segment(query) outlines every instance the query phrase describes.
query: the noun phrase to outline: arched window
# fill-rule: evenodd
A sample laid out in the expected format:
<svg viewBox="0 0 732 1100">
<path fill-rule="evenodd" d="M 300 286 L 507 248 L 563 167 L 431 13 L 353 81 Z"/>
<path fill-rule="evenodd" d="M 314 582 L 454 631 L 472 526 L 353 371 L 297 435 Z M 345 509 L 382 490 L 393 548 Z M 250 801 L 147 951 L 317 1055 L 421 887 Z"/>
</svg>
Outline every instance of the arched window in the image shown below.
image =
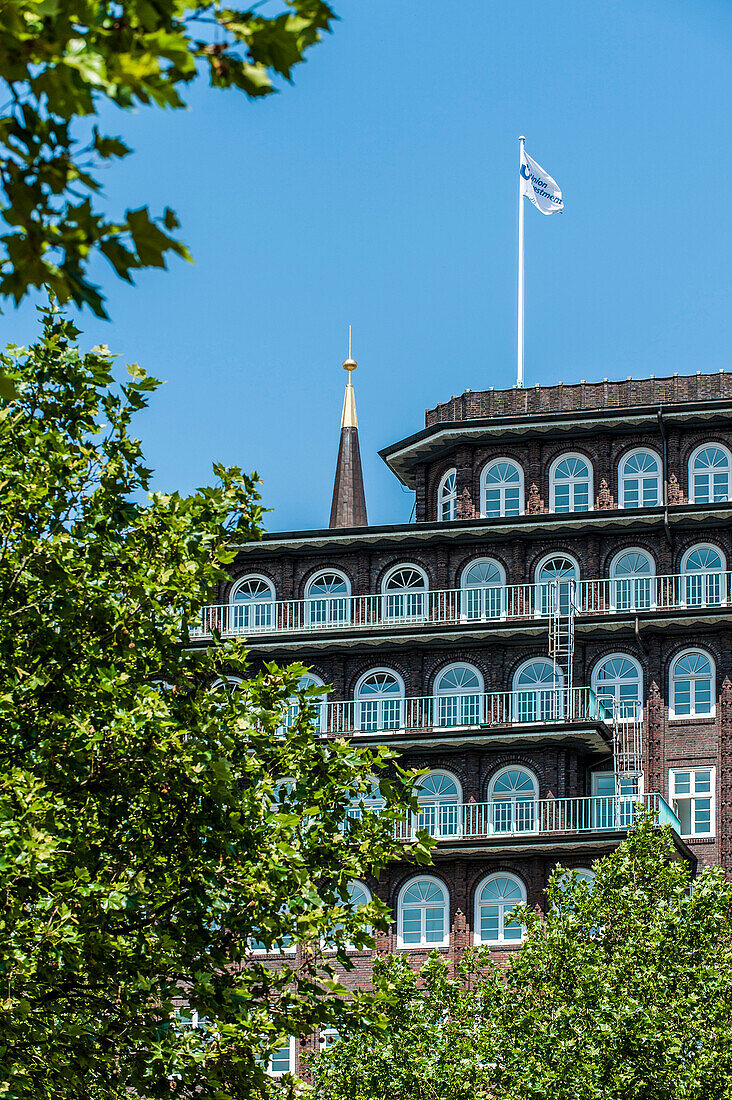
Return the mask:
<svg viewBox="0 0 732 1100">
<path fill-rule="evenodd" d="M 564 713 L 563 698 L 564 679 L 562 671 L 549 658 L 537 658 L 526 662 L 515 672 L 513 684 L 513 717 L 520 723 L 552 720 L 562 717 Z"/>
<path fill-rule="evenodd" d="M 383 811 L 385 803 L 380 791 L 379 780 L 373 779 L 369 790 L 355 795 L 350 800 L 350 804 L 346 811 L 345 821 L 347 830 L 349 822 L 363 820 L 364 812 L 379 814 Z"/>
<path fill-rule="evenodd" d="M 730 501 L 730 475 L 731 465 L 730 452 L 720 444 L 707 444 L 696 449 L 692 454 L 689 461 L 689 495 L 691 503 L 723 503 Z"/>
<path fill-rule="evenodd" d="M 584 868 L 573 868 L 564 872 L 560 878 L 559 883 L 562 888 L 573 879 L 578 882 L 587 882 L 589 890 L 594 886 L 595 874 L 592 870 Z"/>
<path fill-rule="evenodd" d="M 587 891 L 591 892 L 594 887 L 595 875 L 592 870 L 585 868 L 573 868 L 565 871 L 560 877 L 558 883 L 559 888 L 562 894 L 569 892 L 572 887 L 579 887 L 582 883 L 586 884 Z M 571 911 L 572 907 L 571 903 L 564 897 L 561 902 L 557 907 L 558 910 L 567 912 Z"/>
<path fill-rule="evenodd" d="M 561 614 L 568 614 L 571 603 L 576 602 L 577 585 L 579 581 L 579 566 L 573 558 L 565 554 L 550 554 L 541 560 L 535 570 L 535 578 L 537 585 L 537 613 L 544 618 L 555 610 L 558 599 Z"/>
<path fill-rule="evenodd" d="M 314 729 L 317 734 L 323 733 L 326 728 L 326 697 L 324 693 L 309 700 L 314 714 Z M 323 680 L 311 672 L 300 678 L 298 686 L 302 689 L 314 687 L 324 687 Z M 284 726 L 289 729 L 293 726 L 298 716 L 300 708 L 297 699 L 292 699 L 287 711 Z"/>
<path fill-rule="evenodd" d="M 402 681 L 394 672 L 388 669 L 376 669 L 365 674 L 358 683 L 355 694 L 357 727 L 361 732 L 399 730 L 403 724 L 403 710 L 404 688 Z"/>
<path fill-rule="evenodd" d="M 417 794 L 420 810 L 415 819 L 415 828 L 427 830 L 432 837 L 456 836 L 460 832 L 462 796 L 459 783 L 450 773 L 443 771 L 433 771 L 421 780 Z"/>
<path fill-rule="evenodd" d="M 345 575 L 336 570 L 325 570 L 316 574 L 309 580 L 306 590 L 306 618 L 308 625 L 313 626 L 340 624 L 350 622 L 350 585 Z"/>
<path fill-rule="evenodd" d="M 392 621 L 408 621 L 424 618 L 426 610 L 426 593 L 428 586 L 427 578 L 423 570 L 414 565 L 399 565 L 390 570 L 383 583 L 383 618 Z"/>
<path fill-rule="evenodd" d="M 504 516 L 518 516 L 524 513 L 524 481 L 522 468 L 515 462 L 509 459 L 502 458 L 489 462 L 481 473 L 481 507 L 482 515 L 487 518 L 496 518 Z"/>
<path fill-rule="evenodd" d="M 239 580 L 232 589 L 230 597 L 230 612 L 231 628 L 234 633 L 251 632 L 271 629 L 273 621 L 273 612 L 275 596 L 274 588 L 270 581 L 260 575 L 250 575 Z"/>
<path fill-rule="evenodd" d="M 502 617 L 505 613 L 505 571 L 499 563 L 489 557 L 471 562 L 464 570 L 461 578 L 462 600 L 462 616 L 469 620 L 477 620 Z"/>
<path fill-rule="evenodd" d="M 643 449 L 631 451 L 622 458 L 619 473 L 621 507 L 628 509 L 633 508 L 646 508 L 658 506 L 661 500 L 660 483 L 660 460 L 655 452 Z"/>
<path fill-rule="evenodd" d="M 585 512 L 591 510 L 593 502 L 593 488 L 592 469 L 588 460 L 583 455 L 571 453 L 556 459 L 550 468 L 550 511 L 558 513 Z"/>
<path fill-rule="evenodd" d="M 349 910 L 356 911 L 372 901 L 372 896 L 367 886 L 359 880 L 350 880 L 347 887 L 347 897 L 344 903 Z M 323 938 L 323 945 L 326 949 L 333 950 L 337 945 L 337 937 L 329 936 Z M 337 923 L 332 926 L 332 931 L 340 931 L 343 927 L 342 923 Z M 368 935 L 372 934 L 371 926 L 367 926 L 362 929 Z M 350 949 L 356 949 L 350 941 L 343 945 Z"/>
<path fill-rule="evenodd" d="M 491 781 L 489 789 L 489 797 L 491 820 L 491 833 L 515 833 L 535 830 L 537 823 L 538 784 L 535 776 L 526 769 L 516 766 L 509 766 L 498 771 Z"/>
<path fill-rule="evenodd" d="M 519 922 L 511 919 L 511 913 L 517 906 L 526 905 L 526 891 L 520 880 L 512 874 L 501 873 L 489 876 L 477 887 L 475 905 L 474 936 L 476 944 L 485 943 L 515 942 L 521 940 L 524 930 Z"/>
<path fill-rule="evenodd" d="M 712 716 L 714 712 L 715 696 L 715 675 L 714 662 L 708 654 L 700 650 L 688 650 L 676 657 L 672 663 L 670 675 L 671 684 L 670 717 Z"/>
<path fill-rule="evenodd" d="M 622 611 L 648 609 L 656 605 L 655 579 L 655 564 L 650 554 L 643 550 L 629 549 L 621 552 L 613 558 L 610 567 L 611 589 L 611 608 Z"/>
<path fill-rule="evenodd" d="M 483 709 L 483 683 L 481 675 L 471 664 L 453 664 L 442 670 L 436 678 L 434 690 L 435 698 L 436 724 L 440 726 L 458 726 L 475 725 L 480 723 Z"/>
<path fill-rule="evenodd" d="M 451 469 L 445 473 L 440 482 L 438 490 L 438 519 L 443 522 L 456 520 L 457 489 L 457 477 L 455 469 Z"/>
<path fill-rule="evenodd" d="M 612 709 L 613 717 L 628 719 L 638 717 L 642 699 L 642 670 L 637 661 L 626 654 L 616 653 L 602 659 L 595 667 L 592 673 L 592 687 L 601 702 Z"/>
<path fill-rule="evenodd" d="M 707 544 L 702 544 L 691 548 L 682 556 L 681 571 L 685 576 L 683 591 L 683 598 L 687 606 L 705 606 L 722 604 L 727 598 L 727 588 L 726 563 L 723 554 L 717 547 Z"/>
<path fill-rule="evenodd" d="M 428 946 L 435 947 L 445 945 L 449 942 L 448 905 L 447 888 L 438 880 L 430 876 L 422 876 L 408 882 L 401 890 L 398 903 L 398 938 L 399 946 Z"/>
</svg>

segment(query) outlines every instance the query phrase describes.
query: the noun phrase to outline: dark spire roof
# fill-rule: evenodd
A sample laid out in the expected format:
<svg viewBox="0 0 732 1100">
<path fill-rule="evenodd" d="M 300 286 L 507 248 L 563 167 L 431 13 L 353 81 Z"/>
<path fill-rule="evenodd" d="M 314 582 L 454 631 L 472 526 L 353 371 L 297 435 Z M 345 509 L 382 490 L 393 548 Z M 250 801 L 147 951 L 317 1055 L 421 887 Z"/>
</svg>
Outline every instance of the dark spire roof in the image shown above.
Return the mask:
<svg viewBox="0 0 732 1100">
<path fill-rule="evenodd" d="M 329 528 L 367 527 L 367 518 L 354 391 L 351 372 L 356 369 L 357 364 L 350 356 L 350 332 L 349 335 L 349 358 L 342 364 L 349 373 L 344 399 L 339 446 Z"/>
</svg>

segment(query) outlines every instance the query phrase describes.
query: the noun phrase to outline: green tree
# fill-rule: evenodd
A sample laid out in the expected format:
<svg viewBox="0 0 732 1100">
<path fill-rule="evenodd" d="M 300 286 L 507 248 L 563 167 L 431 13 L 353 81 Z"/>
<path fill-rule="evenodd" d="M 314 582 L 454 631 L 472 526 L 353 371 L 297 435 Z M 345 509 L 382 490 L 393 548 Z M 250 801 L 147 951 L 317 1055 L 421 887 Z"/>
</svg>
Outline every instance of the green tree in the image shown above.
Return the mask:
<svg viewBox="0 0 732 1100">
<path fill-rule="evenodd" d="M 289 1036 L 309 1033 L 314 1026 L 378 1015 L 378 1006 L 366 993 L 347 998 L 334 973 L 335 964 L 350 966 L 345 943 L 369 944 L 369 927 L 386 928 L 389 916 L 379 901 L 354 912 L 348 902 L 348 881 L 380 868 L 397 853 L 392 824 L 414 781 L 399 772 L 390 755 L 319 737 L 313 733 L 312 692 L 298 690 L 302 666 L 250 673 L 240 643 L 195 650 L 187 632 L 234 557 L 229 544 L 260 537 L 261 512 L 255 478 L 217 465 L 217 484 L 188 496 L 145 494 L 150 476 L 129 426 L 156 383 L 135 366 L 121 392 L 113 385 L 111 354 L 103 347 L 81 355 L 74 327 L 52 308 L 45 315 L 42 340 L 29 349 L 13 348 L 0 358 L 18 396 L 0 405 L 0 699 L 0 1095 L 7 1100 L 74 1100 L 164 1096 L 249 1097 L 268 1088 L 261 1062 Z M 370 792 L 375 775 L 389 804 L 381 816 L 365 811 L 344 828 L 347 807 Z M 256 945 L 269 949 L 304 946 L 278 970 Z M 325 933 L 338 951 L 325 959 L 320 942 Z M 417 842 L 407 856 L 425 861 L 428 849 Z"/>
<path fill-rule="evenodd" d="M 120 138 L 99 132 L 97 118 L 110 104 L 127 111 L 141 105 L 175 109 L 184 107 L 186 87 L 206 74 L 215 89 L 233 88 L 254 99 L 273 94 L 278 77 L 290 82 L 293 68 L 336 18 L 324 0 L 287 0 L 257 3 L 242 11 L 214 0 L 4 0 L 0 6 L 0 81 L 6 92 L 0 118 L 0 213 L 7 226 L 0 238 L 0 295 L 20 302 L 33 287 L 50 286 L 60 300 L 89 305 L 99 316 L 105 316 L 103 295 L 87 276 L 93 256 L 101 253 L 120 277 L 130 282 L 136 269 L 165 266 L 167 252 L 187 257 L 185 246 L 173 235 L 179 224 L 170 208 L 154 218 L 146 206 L 109 218 L 94 205 L 101 188 L 97 170 L 102 162 L 126 157 L 131 151 Z"/>
<path fill-rule="evenodd" d="M 337 1042 L 312 1059 L 313 1091 L 317 1100 L 448 1100 L 473 1100 L 486 1094 L 489 1055 L 485 1023 L 491 1016 L 499 986 L 485 955 L 468 950 L 451 977 L 449 962 L 436 950 L 416 972 L 405 956 L 386 956 L 375 960 L 373 986 L 387 1007 L 379 1028 L 355 1024 L 343 1031 Z"/>
<path fill-rule="evenodd" d="M 528 910 L 522 914 L 528 930 L 522 950 L 513 957 L 490 1029 L 494 1095 L 518 1100 L 690 1100 L 722 1100 L 732 1095 L 732 887 L 719 868 L 706 869 L 690 887 L 689 866 L 679 859 L 668 830 L 659 832 L 645 815 L 621 846 L 594 865 L 596 874 L 593 887 L 571 875 L 565 882 L 557 870 L 547 890 L 550 907 L 545 919 Z"/>
</svg>

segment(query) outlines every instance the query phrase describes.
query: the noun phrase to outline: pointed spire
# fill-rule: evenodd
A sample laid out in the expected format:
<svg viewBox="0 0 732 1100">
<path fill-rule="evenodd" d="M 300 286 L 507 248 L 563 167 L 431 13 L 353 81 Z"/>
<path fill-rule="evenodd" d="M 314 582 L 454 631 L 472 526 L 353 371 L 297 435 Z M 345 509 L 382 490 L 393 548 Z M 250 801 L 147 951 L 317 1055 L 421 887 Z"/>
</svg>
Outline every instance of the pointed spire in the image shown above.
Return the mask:
<svg viewBox="0 0 732 1100">
<path fill-rule="evenodd" d="M 352 373 L 358 366 L 352 357 L 351 340 L 351 326 L 349 326 L 348 357 L 342 365 L 348 373 L 348 380 L 346 385 L 341 422 L 341 431 L 330 519 L 330 529 L 367 526 L 367 519 L 357 420 L 354 388 L 352 382 Z"/>
</svg>

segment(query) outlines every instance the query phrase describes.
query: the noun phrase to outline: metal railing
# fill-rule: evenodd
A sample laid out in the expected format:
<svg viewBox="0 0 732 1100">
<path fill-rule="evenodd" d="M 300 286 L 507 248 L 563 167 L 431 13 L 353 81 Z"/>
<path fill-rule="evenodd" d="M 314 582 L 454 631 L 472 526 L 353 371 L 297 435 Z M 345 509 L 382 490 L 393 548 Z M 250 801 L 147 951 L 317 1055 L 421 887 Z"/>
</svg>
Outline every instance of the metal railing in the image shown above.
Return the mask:
<svg viewBox="0 0 732 1100">
<path fill-rule="evenodd" d="M 349 596 L 314 597 L 309 599 L 280 601 L 270 600 L 240 601 L 203 607 L 200 622 L 191 632 L 193 637 L 269 635 L 344 630 L 364 631 L 407 626 L 418 628 L 434 626 L 549 618 L 555 581 L 543 583 Z M 643 611 L 725 607 L 732 606 L 732 573 L 716 571 L 672 575 L 560 582 L 560 600 L 573 601 L 576 616 L 613 615 Z"/>
<path fill-rule="evenodd" d="M 322 734 L 346 734 L 401 733 L 436 729 L 509 727 L 538 724 L 542 726 L 566 722 L 599 721 L 612 722 L 612 708 L 598 699 L 591 688 L 583 687 L 574 689 L 546 688 L 490 693 L 439 695 L 402 698 L 398 697 L 325 702 L 314 702 L 316 731 Z M 296 719 L 297 709 L 294 704 L 284 722 L 285 728 Z"/>
<path fill-rule="evenodd" d="M 411 815 L 410 819 L 398 824 L 395 831 L 398 839 L 412 840 L 418 830 L 426 830 L 431 837 L 446 841 L 467 838 L 497 838 L 565 833 L 582 833 L 623 830 L 633 825 L 639 803 L 652 813 L 657 826 L 669 824 L 680 834 L 681 830 L 679 819 L 663 797 L 655 792 L 626 798 L 604 796 L 546 799 L 509 798 L 480 803 L 432 802 L 424 806 L 421 813 Z M 360 816 L 360 810 L 347 811 L 347 816 Z"/>
</svg>

